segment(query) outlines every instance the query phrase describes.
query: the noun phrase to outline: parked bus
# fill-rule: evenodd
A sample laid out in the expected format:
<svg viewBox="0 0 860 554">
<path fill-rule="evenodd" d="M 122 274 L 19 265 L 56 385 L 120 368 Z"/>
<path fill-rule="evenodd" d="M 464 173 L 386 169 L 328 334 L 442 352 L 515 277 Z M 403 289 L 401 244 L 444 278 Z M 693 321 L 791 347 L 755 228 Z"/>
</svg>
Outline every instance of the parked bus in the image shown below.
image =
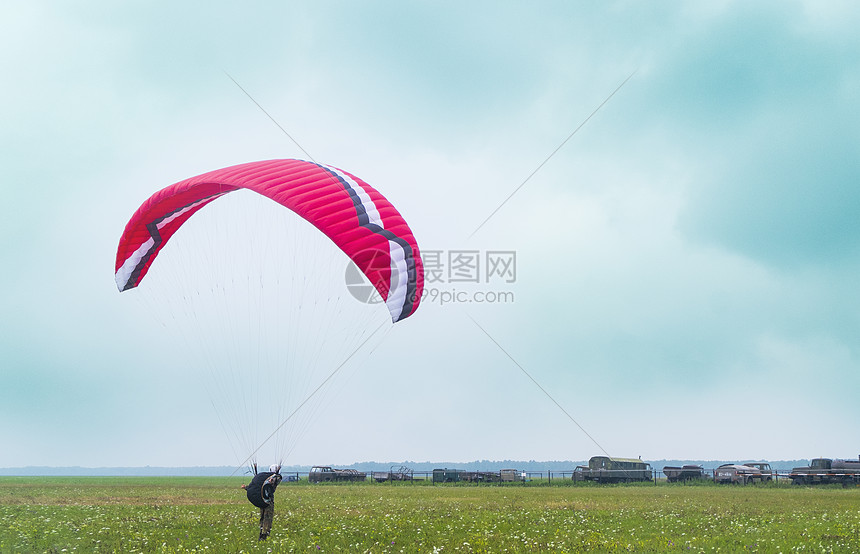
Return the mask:
<svg viewBox="0 0 860 554">
<path fill-rule="evenodd" d="M 583 480 L 596 481 L 602 483 L 610 483 L 644 481 L 650 481 L 654 476 L 650 465 L 640 459 L 610 457 L 606 456 L 594 456 L 589 461 L 588 466 L 578 466 L 574 473 L 574 480 L 578 481 Z"/>
</svg>

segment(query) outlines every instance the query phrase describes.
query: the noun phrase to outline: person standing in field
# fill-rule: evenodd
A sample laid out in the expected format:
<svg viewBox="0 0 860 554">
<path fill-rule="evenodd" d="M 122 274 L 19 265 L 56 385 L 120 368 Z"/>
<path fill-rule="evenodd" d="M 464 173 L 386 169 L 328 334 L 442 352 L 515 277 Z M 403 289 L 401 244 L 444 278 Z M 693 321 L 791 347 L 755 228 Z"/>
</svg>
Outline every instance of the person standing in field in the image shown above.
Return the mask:
<svg viewBox="0 0 860 554">
<path fill-rule="evenodd" d="M 274 494 L 276 489 L 282 478 L 279 465 L 271 465 L 268 472 L 257 472 L 256 463 L 251 467 L 254 472 L 254 476 L 248 485 L 242 485 L 242 488 L 246 490 L 247 498 L 252 504 L 260 509 L 260 530 L 259 541 L 266 540 L 271 531 L 274 513 Z"/>
</svg>

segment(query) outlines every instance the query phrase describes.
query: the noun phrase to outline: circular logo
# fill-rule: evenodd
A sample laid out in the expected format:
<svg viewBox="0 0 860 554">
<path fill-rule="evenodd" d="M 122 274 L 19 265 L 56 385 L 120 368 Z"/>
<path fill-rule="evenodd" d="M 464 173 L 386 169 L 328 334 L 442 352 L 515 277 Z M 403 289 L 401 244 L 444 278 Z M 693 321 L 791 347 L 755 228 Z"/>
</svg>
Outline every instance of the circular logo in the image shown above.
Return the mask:
<svg viewBox="0 0 860 554">
<path fill-rule="evenodd" d="M 376 287 L 352 259 L 348 262 L 345 272 L 345 282 L 348 290 L 355 299 L 366 304 L 376 304 L 384 302 Z M 369 249 L 361 252 L 355 256 L 372 273 L 383 268 L 390 268 L 390 253 L 374 249 Z M 397 285 L 395 272 L 391 272 L 392 278 L 390 289 L 394 289 Z"/>
</svg>

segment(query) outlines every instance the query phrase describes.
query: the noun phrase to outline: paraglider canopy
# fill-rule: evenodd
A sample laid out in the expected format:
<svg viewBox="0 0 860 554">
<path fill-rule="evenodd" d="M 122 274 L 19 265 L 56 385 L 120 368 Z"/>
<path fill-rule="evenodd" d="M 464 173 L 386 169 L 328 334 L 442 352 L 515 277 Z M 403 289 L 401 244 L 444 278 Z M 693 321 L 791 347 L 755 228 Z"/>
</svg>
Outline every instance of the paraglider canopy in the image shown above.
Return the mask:
<svg viewBox="0 0 860 554">
<path fill-rule="evenodd" d="M 345 171 L 313 162 L 290 159 L 279 159 L 241 164 L 206 173 L 178 182 L 155 193 L 139 207 L 126 226 L 117 250 L 115 277 L 119 290 L 124 291 L 139 285 L 161 250 L 181 226 L 200 209 L 221 196 L 239 189 L 247 189 L 267 197 L 293 211 L 312 224 L 334 242 L 356 265 L 380 294 L 395 323 L 409 316 L 418 308 L 423 288 L 423 268 L 417 244 L 411 230 L 395 207 L 368 184 Z"/>
</svg>

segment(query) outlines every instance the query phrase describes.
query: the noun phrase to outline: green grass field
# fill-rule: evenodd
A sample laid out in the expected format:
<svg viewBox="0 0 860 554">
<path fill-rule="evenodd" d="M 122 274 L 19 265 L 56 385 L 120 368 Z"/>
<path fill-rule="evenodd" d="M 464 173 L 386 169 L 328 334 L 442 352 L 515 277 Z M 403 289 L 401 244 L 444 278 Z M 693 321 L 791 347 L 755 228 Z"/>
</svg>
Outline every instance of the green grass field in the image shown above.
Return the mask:
<svg viewBox="0 0 860 554">
<path fill-rule="evenodd" d="M 317 485 L 285 483 L 278 487 L 273 535 L 264 544 L 256 541 L 258 511 L 244 499 L 243 478 L 66 478 L 0 477 L 0 551 L 5 552 L 406 552 L 547 552 L 606 551 L 860 552 L 860 488 L 772 486 L 736 486 L 663 484 L 548 486 L 538 484 L 498 486 L 404 484 Z"/>
</svg>

